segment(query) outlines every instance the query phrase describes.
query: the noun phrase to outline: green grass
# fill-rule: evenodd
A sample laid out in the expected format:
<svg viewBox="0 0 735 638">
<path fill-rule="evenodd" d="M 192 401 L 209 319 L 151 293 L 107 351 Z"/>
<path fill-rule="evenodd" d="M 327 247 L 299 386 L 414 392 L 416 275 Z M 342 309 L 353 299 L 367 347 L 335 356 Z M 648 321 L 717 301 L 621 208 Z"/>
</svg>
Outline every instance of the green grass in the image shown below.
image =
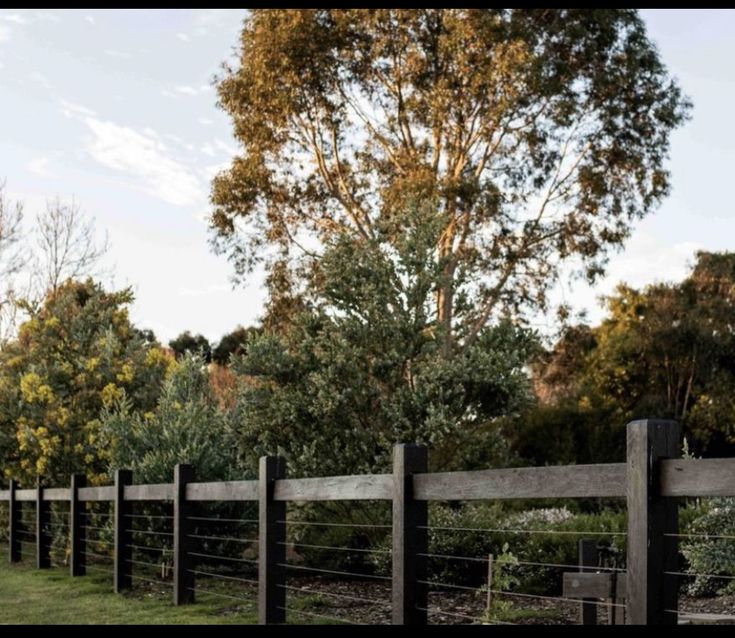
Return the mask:
<svg viewBox="0 0 735 638">
<path fill-rule="evenodd" d="M 66 569 L 56 568 L 38 570 L 29 564 L 8 564 L 6 556 L 0 555 L 0 620 L 0 624 L 251 624 L 257 621 L 254 609 L 235 600 L 219 599 L 202 593 L 195 604 L 176 607 L 171 602 L 171 588 L 138 588 L 122 595 L 113 594 L 111 586 L 111 577 L 100 572 L 89 572 L 88 576 L 71 578 Z M 224 583 L 221 591 L 225 594 L 228 590 Z"/>
</svg>

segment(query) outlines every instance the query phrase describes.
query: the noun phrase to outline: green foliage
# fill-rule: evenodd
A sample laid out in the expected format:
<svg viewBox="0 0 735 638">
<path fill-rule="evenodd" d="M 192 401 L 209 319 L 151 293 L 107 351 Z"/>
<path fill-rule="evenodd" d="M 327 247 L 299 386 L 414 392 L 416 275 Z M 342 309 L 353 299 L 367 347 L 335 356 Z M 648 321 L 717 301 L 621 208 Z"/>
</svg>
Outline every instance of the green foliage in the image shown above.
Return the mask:
<svg viewBox="0 0 735 638">
<path fill-rule="evenodd" d="M 169 346 L 174 352 L 177 359 L 181 358 L 187 354 L 192 354 L 203 357 L 208 364 L 212 358 L 212 349 L 208 340 L 201 334 L 194 336 L 187 330 L 169 342 Z"/>
<path fill-rule="evenodd" d="M 171 482 L 176 463 L 190 463 L 196 468 L 198 480 L 226 480 L 236 472 L 236 457 L 226 415 L 220 410 L 212 392 L 207 369 L 201 358 L 187 353 L 174 367 L 164 383 L 154 410 L 142 413 L 133 409 L 131 401 L 125 396 L 103 411 L 101 417 L 102 444 L 109 452 L 110 472 L 120 468 L 132 469 L 139 483 Z"/>
<path fill-rule="evenodd" d="M 541 508 L 517 511 L 511 511 L 497 503 L 469 502 L 452 506 L 431 503 L 429 515 L 429 553 L 439 556 L 459 556 L 485 560 L 490 553 L 497 557 L 509 551 L 518 561 L 514 564 L 506 564 L 504 577 L 513 579 L 517 591 L 549 595 L 561 593 L 561 573 L 569 568 L 523 564 L 532 563 L 573 566 L 578 564 L 578 542 L 580 538 L 594 538 L 618 567 L 624 567 L 621 556 L 625 546 L 626 512 L 608 508 L 596 513 L 574 513 L 565 507 Z M 487 562 L 432 557 L 428 563 L 430 578 L 440 582 L 478 587 L 487 582 Z M 371 559 L 382 573 L 389 573 L 390 561 L 385 555 L 377 555 Z M 381 548 L 390 548 L 390 539 L 386 538 Z"/>
<path fill-rule="evenodd" d="M 681 551 L 688 564 L 688 571 L 702 576 L 696 576 L 687 589 L 690 594 L 695 596 L 721 594 L 735 594 L 735 581 L 731 580 L 735 575 L 735 521 L 735 498 L 720 498 L 711 500 L 702 513 L 685 527 L 686 533 L 693 536 L 683 538 L 681 542 Z M 719 579 L 711 575 L 731 578 Z M 719 538 L 723 536 L 730 538 Z"/>
<path fill-rule="evenodd" d="M 397 247 L 386 242 L 355 242 L 343 236 L 328 249 L 314 274 L 309 291 L 309 309 L 292 318 L 290 327 L 280 334 L 266 333 L 251 340 L 245 355 L 234 360 L 233 368 L 250 382 L 243 384 L 234 421 L 239 429 L 240 447 L 245 466 L 254 467 L 259 455 L 279 452 L 287 457 L 292 475 L 301 476 L 382 471 L 389 467 L 394 443 L 412 441 L 426 444 L 432 448 L 432 463 L 438 468 L 467 467 L 468 461 L 486 466 L 507 455 L 493 419 L 518 409 L 526 399 L 528 388 L 524 365 L 536 347 L 535 336 L 507 321 L 483 330 L 473 345 L 446 357 L 442 348 L 441 328 L 431 317 L 430 309 L 440 272 L 433 247 L 437 229 L 426 222 L 422 209 L 414 209 L 402 216 L 404 232 Z"/>
<path fill-rule="evenodd" d="M 32 486 L 39 476 L 50 484 L 67 485 L 71 472 L 85 472 L 92 482 L 104 481 L 108 461 L 107 450 L 99 444 L 100 411 L 124 394 L 136 409 L 146 410 L 154 405 L 170 361 L 157 343 L 130 324 L 127 307 L 132 301 L 131 291 L 108 292 L 91 280 L 79 282 L 69 280 L 48 296 L 42 306 L 20 328 L 18 337 L 0 351 L 0 451 L 6 476 Z"/>
<path fill-rule="evenodd" d="M 665 166 L 671 133 L 688 117 L 689 104 L 663 65 L 639 15 L 633 10 L 423 9 L 252 10 L 245 21 L 240 40 L 240 64 L 225 67 L 218 89 L 221 106 L 231 117 L 242 152 L 212 182 L 214 245 L 228 255 L 239 275 L 245 275 L 266 258 L 272 296 L 289 287 L 282 264 L 344 235 L 367 243 L 383 232 L 394 246 L 404 234 L 399 215 L 411 202 L 433 200 L 442 223 L 434 245 L 443 275 L 433 301 L 447 349 L 464 347 L 502 310 L 544 305 L 560 261 L 577 257 L 590 279 L 602 272 L 608 250 L 623 243 L 634 220 L 650 212 L 669 191 L 669 176 Z M 476 283 L 466 291 L 470 304 L 455 289 L 464 277 Z M 297 280 L 309 275 L 309 263 L 293 273 Z"/>
<path fill-rule="evenodd" d="M 491 581 L 487 584 L 491 595 L 490 607 L 486 609 L 485 622 L 502 622 L 514 608 L 514 603 L 496 592 L 515 590 L 521 583 L 518 577 L 512 574 L 512 568 L 518 566 L 518 558 L 509 551 L 509 544 L 505 543 L 500 554 L 493 557 Z"/>
<path fill-rule="evenodd" d="M 540 404 L 516 417 L 504 420 L 502 430 L 510 448 L 522 461 L 523 465 L 541 466 L 546 465 L 603 463 L 608 462 L 621 462 L 625 457 L 625 422 L 612 407 L 567 401 L 554 405 Z"/>
<path fill-rule="evenodd" d="M 699 253 L 693 270 L 682 282 L 651 285 L 640 291 L 622 284 L 608 300 L 609 315 L 598 327 L 574 326 L 569 329 L 534 368 L 539 407 L 510 424 L 507 431 L 518 454 L 536 463 L 620 461 L 624 453 L 624 424 L 636 418 L 672 418 L 679 421 L 693 450 L 712 456 L 731 456 L 735 450 L 735 340 L 732 328 L 735 323 L 735 253 Z"/>
<path fill-rule="evenodd" d="M 248 340 L 254 335 L 259 333 L 261 329 L 254 327 L 244 327 L 240 326 L 231 332 L 224 335 L 212 351 L 212 360 L 220 365 L 225 366 L 229 364 L 232 356 L 244 354 Z"/>
</svg>

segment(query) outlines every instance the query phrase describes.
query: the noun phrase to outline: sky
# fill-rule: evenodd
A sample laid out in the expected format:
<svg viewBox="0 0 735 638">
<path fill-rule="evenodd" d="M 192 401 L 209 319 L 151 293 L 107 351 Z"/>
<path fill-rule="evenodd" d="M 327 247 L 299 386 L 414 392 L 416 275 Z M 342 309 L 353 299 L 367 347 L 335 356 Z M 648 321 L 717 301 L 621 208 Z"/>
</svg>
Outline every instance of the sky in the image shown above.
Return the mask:
<svg viewBox="0 0 735 638">
<path fill-rule="evenodd" d="M 238 150 L 227 115 L 217 107 L 212 83 L 223 62 L 232 58 L 246 11 L 230 9 L 194 10 L 16 10 L 0 9 L 0 176 L 11 199 L 23 201 L 30 215 L 52 198 L 75 199 L 111 242 L 106 265 L 113 274 L 109 286 L 132 286 L 136 299 L 130 313 L 137 326 L 153 329 L 163 342 L 188 329 L 215 341 L 238 325 L 254 324 L 263 311 L 262 273 L 253 275 L 244 286 L 232 287 L 228 260 L 212 252 L 207 224 L 209 181 Z M 598 297 L 610 293 L 620 280 L 635 286 L 684 278 L 696 250 L 735 250 L 735 216 L 731 204 L 732 172 L 735 162 L 735 131 L 730 110 L 735 96 L 735 10 L 645 10 L 641 13 L 665 63 L 694 104 L 692 120 L 673 134 L 671 153 L 672 193 L 656 212 L 638 223 L 624 250 L 612 255 L 606 277 L 591 287 L 579 282 L 561 284 L 554 295 L 596 322 L 605 314 Z M 551 325 L 552 319 L 541 318 L 538 325 Z"/>
</svg>

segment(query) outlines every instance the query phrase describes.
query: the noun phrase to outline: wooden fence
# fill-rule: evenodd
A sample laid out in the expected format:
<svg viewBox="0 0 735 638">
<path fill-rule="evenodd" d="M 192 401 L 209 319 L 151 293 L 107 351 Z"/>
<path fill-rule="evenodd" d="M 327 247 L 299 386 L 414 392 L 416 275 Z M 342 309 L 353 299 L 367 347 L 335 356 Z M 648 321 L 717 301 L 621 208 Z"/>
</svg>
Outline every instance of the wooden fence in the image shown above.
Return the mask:
<svg viewBox="0 0 735 638">
<path fill-rule="evenodd" d="M 628 511 L 626 593 L 626 621 L 631 624 L 677 624 L 678 580 L 676 573 L 678 525 L 677 512 L 679 497 L 735 496 L 735 459 L 680 459 L 680 436 L 677 422 L 644 419 L 627 425 L 627 458 L 625 463 L 481 470 L 477 471 L 428 473 L 427 448 L 415 445 L 395 446 L 392 474 L 287 479 L 284 459 L 276 457 L 261 457 L 258 481 L 196 482 L 191 465 L 177 465 L 172 483 L 135 485 L 131 471 L 117 470 L 114 486 L 86 487 L 84 475 L 73 475 L 70 487 L 21 489 L 13 482 L 0 495 L 9 505 L 9 561 L 20 561 L 19 504 L 26 500 L 36 502 L 36 563 L 39 568 L 49 567 L 48 544 L 42 536 L 51 501 L 69 502 L 70 568 L 73 577 L 85 574 L 85 539 L 81 517 L 86 502 L 107 501 L 114 506 L 114 589 L 118 592 L 131 587 L 130 530 L 126 530 L 125 517 L 134 501 L 173 501 L 173 602 L 178 605 L 194 602 L 192 562 L 188 538 L 189 510 L 196 502 L 258 502 L 258 615 L 260 624 L 285 623 L 286 598 L 285 575 L 286 502 L 371 500 L 392 501 L 392 623 L 397 624 L 427 624 L 427 602 L 428 502 L 433 501 L 570 498 L 626 498 Z"/>
</svg>

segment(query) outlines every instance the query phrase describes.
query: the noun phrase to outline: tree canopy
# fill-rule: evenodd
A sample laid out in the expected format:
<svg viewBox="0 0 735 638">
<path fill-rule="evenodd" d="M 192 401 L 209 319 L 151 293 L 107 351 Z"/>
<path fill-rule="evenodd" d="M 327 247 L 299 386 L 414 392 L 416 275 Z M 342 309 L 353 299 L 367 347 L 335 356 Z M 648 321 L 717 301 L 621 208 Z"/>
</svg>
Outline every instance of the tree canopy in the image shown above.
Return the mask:
<svg viewBox="0 0 735 638">
<path fill-rule="evenodd" d="M 434 207 L 424 213 L 443 221 L 434 249 L 443 276 L 436 286 L 432 320 L 440 326 L 443 354 L 472 344 L 490 320 L 504 312 L 544 306 L 560 262 L 576 258 L 590 279 L 602 272 L 608 248 L 624 243 L 632 221 L 650 212 L 669 191 L 667 160 L 671 132 L 687 118 L 689 104 L 665 68 L 636 11 L 590 9 L 325 9 L 321 10 L 252 10 L 241 33 L 239 66 L 226 66 L 218 87 L 221 107 L 230 115 L 242 150 L 213 181 L 211 198 L 215 208 L 211 220 L 216 248 L 227 254 L 241 276 L 266 259 L 272 295 L 295 288 L 334 236 L 342 234 L 364 241 L 398 241 L 403 232 L 401 212 L 413 204 L 432 200 Z M 456 294 L 457 279 L 472 282 L 461 295 Z"/>
<path fill-rule="evenodd" d="M 260 328 L 254 327 L 247 327 L 238 326 L 235 330 L 222 336 L 222 337 L 212 351 L 212 359 L 217 363 L 221 365 L 227 365 L 233 355 L 238 355 L 244 353 L 249 339 L 260 332 Z"/>
<path fill-rule="evenodd" d="M 519 410 L 529 394 L 525 366 L 536 346 L 535 336 L 508 321 L 483 329 L 475 344 L 450 359 L 441 356 L 441 344 L 431 325 L 432 292 L 441 273 L 432 256 L 439 227 L 427 225 L 420 209 L 402 215 L 404 232 L 394 244 L 376 241 L 356 242 L 346 236 L 332 242 L 312 276 L 308 306 L 293 318 L 288 331 L 264 333 L 250 341 L 245 355 L 234 358 L 233 367 L 244 379 L 234 420 L 245 466 L 253 466 L 259 455 L 279 451 L 289 459 L 291 474 L 315 475 L 383 471 L 389 466 L 394 443 L 413 441 L 431 445 L 433 467 L 456 468 L 498 462 L 504 450 L 492 419 Z"/>
<path fill-rule="evenodd" d="M 681 422 L 692 449 L 710 456 L 730 456 L 735 450 L 735 299 L 735 253 L 700 252 L 690 274 L 682 282 L 653 284 L 641 290 L 623 284 L 607 299 L 609 314 L 598 326 L 572 326 L 535 367 L 536 386 L 541 406 L 535 413 L 525 415 L 514 437 L 519 451 L 537 461 L 536 455 L 555 455 L 560 451 L 548 445 L 549 431 L 555 429 L 554 440 L 574 441 L 576 446 L 567 446 L 572 459 L 594 461 L 622 456 L 624 448 L 624 424 L 632 419 L 654 417 L 675 419 Z"/>
<path fill-rule="evenodd" d="M 69 280 L 48 295 L 43 304 L 20 328 L 18 338 L 8 343 L 0 352 L 0 445 L 6 476 L 33 486 L 38 476 L 52 483 L 67 484 L 72 472 L 85 472 L 92 481 L 103 480 L 107 469 L 106 450 L 99 442 L 101 409 L 126 394 L 136 408 L 144 412 L 155 406 L 162 382 L 171 361 L 157 343 L 148 341 L 145 334 L 131 326 L 127 308 L 133 299 L 131 291 L 108 292 L 91 280 L 80 282 Z"/>
<path fill-rule="evenodd" d="M 186 330 L 175 338 L 169 341 L 169 346 L 174 352 L 177 358 L 182 358 L 189 354 L 193 354 L 198 356 L 202 356 L 207 363 L 211 361 L 212 355 L 212 349 L 209 340 L 201 334 L 192 335 L 190 331 Z"/>
</svg>

